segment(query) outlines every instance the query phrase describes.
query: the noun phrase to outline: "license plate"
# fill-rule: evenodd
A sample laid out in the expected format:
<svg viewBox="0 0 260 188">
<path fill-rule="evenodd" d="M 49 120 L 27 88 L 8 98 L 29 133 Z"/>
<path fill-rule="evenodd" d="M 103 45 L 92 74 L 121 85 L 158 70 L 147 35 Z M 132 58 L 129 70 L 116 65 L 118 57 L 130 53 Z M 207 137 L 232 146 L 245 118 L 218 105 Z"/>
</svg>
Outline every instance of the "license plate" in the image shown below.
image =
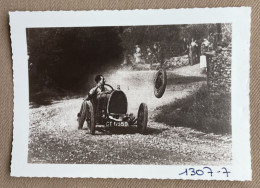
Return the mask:
<svg viewBox="0 0 260 188">
<path fill-rule="evenodd" d="M 120 122 L 112 121 L 107 121 L 106 124 L 106 126 L 110 127 L 115 126 L 120 126 L 125 127 L 123 126 L 128 126 L 128 122 L 122 122 L 124 121 Z"/>
</svg>

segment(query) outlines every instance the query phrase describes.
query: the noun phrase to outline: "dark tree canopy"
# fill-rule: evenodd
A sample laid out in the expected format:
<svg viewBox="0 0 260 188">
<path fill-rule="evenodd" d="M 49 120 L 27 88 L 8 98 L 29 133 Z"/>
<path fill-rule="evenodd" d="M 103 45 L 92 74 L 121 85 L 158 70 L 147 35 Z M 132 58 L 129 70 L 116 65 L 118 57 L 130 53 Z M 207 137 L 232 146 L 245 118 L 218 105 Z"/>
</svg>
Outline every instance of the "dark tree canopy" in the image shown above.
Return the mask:
<svg viewBox="0 0 260 188">
<path fill-rule="evenodd" d="M 77 92 L 81 90 L 86 92 L 86 89 L 90 87 L 85 83 L 90 83 L 93 75 L 116 68 L 122 63 L 127 54 L 133 54 L 135 50 L 135 45 L 139 45 L 144 55 L 147 50 L 147 47 L 151 47 L 155 42 L 159 42 L 163 52 L 164 58 L 168 58 L 181 55 L 181 51 L 184 37 L 190 42 L 192 37 L 199 43 L 211 33 L 218 34 L 224 31 L 226 41 L 231 42 L 231 24 L 197 24 L 195 25 L 175 25 L 153 26 L 135 26 L 113 27 L 90 27 L 68 28 L 29 28 L 26 30 L 27 36 L 29 76 L 30 96 L 38 92 L 44 91 L 46 89 L 59 91 L 73 91 Z M 222 35 L 215 35 L 220 37 Z"/>
<path fill-rule="evenodd" d="M 112 27 L 97 27 L 95 28 L 43 28 L 39 29 L 33 28 L 27 29 L 27 37 L 28 47 L 30 78 L 30 88 L 32 92 L 44 89 L 45 87 L 59 89 L 76 90 L 83 89 L 90 74 L 97 72 L 101 72 L 108 64 L 111 66 L 116 66 L 120 64 L 122 60 L 122 53 L 121 40 L 118 33 L 119 32 L 118 28 Z"/>
</svg>

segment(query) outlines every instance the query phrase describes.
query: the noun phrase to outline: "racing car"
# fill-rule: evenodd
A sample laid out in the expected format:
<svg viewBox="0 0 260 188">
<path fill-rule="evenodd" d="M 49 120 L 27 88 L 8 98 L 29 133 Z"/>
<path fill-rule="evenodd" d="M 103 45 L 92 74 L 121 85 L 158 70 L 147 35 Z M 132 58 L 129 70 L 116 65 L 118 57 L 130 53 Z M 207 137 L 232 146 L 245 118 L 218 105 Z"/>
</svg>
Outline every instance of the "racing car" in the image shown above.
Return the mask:
<svg viewBox="0 0 260 188">
<path fill-rule="evenodd" d="M 86 121 L 91 134 L 94 135 L 96 130 L 96 125 L 102 125 L 106 127 L 124 126 L 131 127 L 136 125 L 137 130 L 142 134 L 146 133 L 148 118 L 148 109 L 146 103 L 141 103 L 138 110 L 137 117 L 138 118 L 134 117 L 132 113 L 128 114 L 127 112 L 128 104 L 127 98 L 124 92 L 120 89 L 119 85 L 116 90 L 110 85 L 104 83 L 105 90 L 106 91 L 102 92 L 95 97 L 95 99 L 88 100 L 84 100 L 81 111 L 78 115 L 78 128 L 82 128 L 85 121 Z"/>
</svg>

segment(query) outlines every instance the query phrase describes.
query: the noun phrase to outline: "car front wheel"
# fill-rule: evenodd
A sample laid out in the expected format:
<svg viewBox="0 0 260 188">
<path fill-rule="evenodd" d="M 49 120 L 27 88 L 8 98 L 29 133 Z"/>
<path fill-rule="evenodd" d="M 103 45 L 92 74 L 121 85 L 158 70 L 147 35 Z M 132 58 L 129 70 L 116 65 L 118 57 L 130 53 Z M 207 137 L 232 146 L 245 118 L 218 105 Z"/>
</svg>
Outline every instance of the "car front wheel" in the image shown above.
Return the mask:
<svg viewBox="0 0 260 188">
<path fill-rule="evenodd" d="M 139 107 L 137 121 L 137 127 L 139 131 L 141 134 L 145 134 L 147 128 L 148 118 L 148 109 L 146 104 L 145 103 L 141 103 Z"/>
</svg>

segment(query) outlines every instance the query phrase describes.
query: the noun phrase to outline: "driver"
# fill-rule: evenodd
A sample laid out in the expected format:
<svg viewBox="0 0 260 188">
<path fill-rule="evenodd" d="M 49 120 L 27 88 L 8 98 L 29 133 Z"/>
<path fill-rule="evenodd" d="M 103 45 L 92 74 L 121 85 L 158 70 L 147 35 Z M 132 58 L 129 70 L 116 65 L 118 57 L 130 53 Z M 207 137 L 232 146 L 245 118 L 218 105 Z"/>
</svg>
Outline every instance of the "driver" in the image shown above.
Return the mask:
<svg viewBox="0 0 260 188">
<path fill-rule="evenodd" d="M 97 95 L 102 93 L 102 92 L 106 91 L 105 86 L 105 77 L 104 79 L 103 75 L 96 75 L 95 79 L 96 85 L 95 87 L 90 90 L 83 102 L 81 106 L 80 112 L 77 115 L 77 116 L 79 119 L 82 114 L 82 112 L 84 108 L 88 108 L 87 101 L 91 101 L 95 109 L 96 102 L 97 96 Z M 79 126 L 78 129 L 82 129 L 83 124 Z M 88 115 L 87 113 L 87 119 L 88 117 L 89 113 Z"/>
<path fill-rule="evenodd" d="M 96 75 L 95 79 L 96 85 L 95 87 L 91 89 L 87 95 L 86 100 L 89 100 L 94 99 L 98 96 L 97 95 L 105 91 L 105 87 L 104 87 L 106 79 L 105 81 L 105 78 L 102 76 L 104 75 L 99 74 L 101 75 Z"/>
</svg>

